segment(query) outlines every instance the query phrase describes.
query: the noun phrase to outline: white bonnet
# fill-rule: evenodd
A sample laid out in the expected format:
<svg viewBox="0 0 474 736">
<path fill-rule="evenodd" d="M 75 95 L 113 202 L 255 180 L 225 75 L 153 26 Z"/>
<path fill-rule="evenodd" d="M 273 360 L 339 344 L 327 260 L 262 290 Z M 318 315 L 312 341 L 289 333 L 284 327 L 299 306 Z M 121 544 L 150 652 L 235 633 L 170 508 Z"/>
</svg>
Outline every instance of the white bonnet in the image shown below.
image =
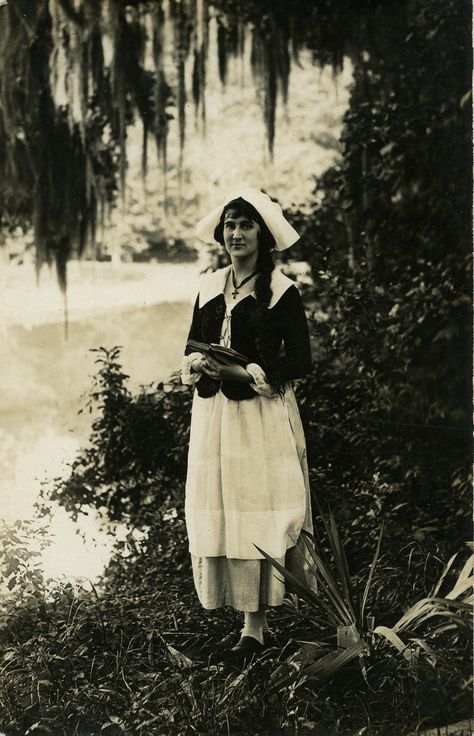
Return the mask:
<svg viewBox="0 0 474 736">
<path fill-rule="evenodd" d="M 214 231 L 219 222 L 224 207 L 231 201 L 240 197 L 251 204 L 259 213 L 275 239 L 276 249 L 282 251 L 294 244 L 300 237 L 283 215 L 281 207 L 266 194 L 255 188 L 249 187 L 243 187 L 228 194 L 222 203 L 199 221 L 196 227 L 197 236 L 206 243 L 216 243 L 214 236 Z"/>
</svg>

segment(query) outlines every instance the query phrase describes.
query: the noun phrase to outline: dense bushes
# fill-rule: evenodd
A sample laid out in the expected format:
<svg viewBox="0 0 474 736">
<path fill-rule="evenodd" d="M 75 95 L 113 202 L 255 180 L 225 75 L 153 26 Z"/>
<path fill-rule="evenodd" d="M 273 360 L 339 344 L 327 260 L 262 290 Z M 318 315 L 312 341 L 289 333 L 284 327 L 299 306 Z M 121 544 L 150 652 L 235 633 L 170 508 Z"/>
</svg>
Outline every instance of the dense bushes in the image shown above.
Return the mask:
<svg viewBox="0 0 474 736">
<path fill-rule="evenodd" d="M 467 326 L 466 304 L 461 297 L 454 309 L 442 294 L 440 282 L 450 289 L 445 268 L 440 268 L 438 283 L 428 285 L 422 273 L 416 272 L 389 290 L 380 287 L 374 291 L 361 282 L 349 286 L 345 280 L 326 272 L 317 276 L 318 301 L 313 373 L 298 388 L 302 413 L 306 428 L 314 490 L 322 501 L 330 501 L 336 513 L 349 524 L 351 540 L 359 547 L 373 522 L 389 513 L 388 535 L 402 543 L 427 537 L 449 547 L 457 544 L 460 537 L 468 538 L 470 432 L 465 403 L 455 392 L 461 381 L 438 336 L 443 329 L 442 319 L 457 313 L 458 323 Z"/>
<path fill-rule="evenodd" d="M 350 735 L 363 729 L 374 735 L 410 734 L 421 723 L 442 724 L 470 715 L 469 683 L 469 607 L 461 601 L 469 596 L 470 566 L 441 569 L 440 563 L 413 549 L 393 567 L 384 560 L 373 579 L 368 609 L 378 625 L 396 626 L 402 605 L 415 603 L 432 588 L 426 578 L 437 577 L 443 582 L 433 590 L 441 597 L 457 585 L 459 592 L 444 604 L 433 601 L 428 610 L 440 609 L 441 614 L 431 620 L 411 617 L 413 625 L 398 632 L 407 646 L 401 651 L 382 635 L 373 641 L 368 631 L 362 657 L 347 652 L 347 663 L 340 662 L 332 669 L 322 660 L 341 656 L 335 648 L 335 630 L 328 630 L 317 608 L 289 598 L 287 607 L 269 614 L 275 643 L 259 660 L 245 667 L 230 662 L 221 665 L 207 659 L 220 639 L 239 627 L 239 618 L 227 609 L 207 614 L 197 603 L 190 575 L 168 570 L 159 549 L 137 543 L 130 556 L 115 555 L 99 595 L 84 580 L 82 586 L 54 582 L 52 586 L 35 575 L 24 574 L 15 580 L 14 596 L 0 606 L 0 728 L 9 736 L 32 733 L 60 735 L 96 733 L 185 736 L 198 732 L 211 736 L 233 733 L 289 736 L 295 732 L 308 735 L 318 728 Z M 22 558 L 22 538 L 30 529 L 12 530 L 7 561 L 0 551 L 0 565 L 11 563 L 17 551 Z M 359 599 L 365 576 L 352 575 L 353 594 Z M 333 559 L 326 569 L 338 579 Z"/>
<path fill-rule="evenodd" d="M 368 21 L 360 55 L 354 55 L 355 79 L 349 109 L 344 118 L 342 161 L 317 182 L 313 204 L 293 213 L 294 224 L 302 235 L 298 255 L 311 263 L 314 277 L 315 363 L 314 373 L 299 390 L 307 427 L 315 491 L 330 502 L 345 524 L 355 552 L 359 551 L 375 518 L 388 515 L 387 532 L 402 543 L 414 538 L 449 547 L 470 536 L 468 513 L 471 482 L 470 467 L 471 323 L 470 177 L 470 86 L 468 66 L 469 22 L 465 3 L 431 1 L 412 4 L 405 14 L 386 3 L 376 11 L 377 30 Z"/>
<path fill-rule="evenodd" d="M 418 388 L 410 376 L 410 341 L 413 333 L 422 335 L 408 308 L 393 309 L 393 293 L 388 303 L 383 294 L 368 297 L 366 292 L 347 294 L 337 278 L 324 280 L 327 298 L 334 306 L 323 313 L 324 299 L 319 293 L 320 305 L 314 312 L 325 317 L 316 324 L 313 371 L 297 388 L 306 434 L 313 492 L 324 508 L 328 502 L 335 512 L 351 554 L 355 573 L 369 561 L 381 521 L 385 521 L 384 553 L 395 558 L 401 548 L 418 543 L 428 551 L 443 557 L 457 550 L 461 541 L 469 538 L 469 489 L 466 434 L 443 423 L 426 399 L 423 382 Z M 187 563 L 183 508 L 191 391 L 174 376 L 169 383 L 151 387 L 131 397 L 118 360 L 119 350 L 98 350 L 99 369 L 91 396 L 90 410 L 96 413 L 89 445 L 75 460 L 70 477 L 58 483 L 51 495 L 75 515 L 90 504 L 100 508 L 113 520 L 124 520 L 147 531 L 149 548 L 156 549 L 174 565 Z M 364 320 L 371 308 L 371 331 L 364 329 Z M 424 410 L 433 412 L 425 421 Z"/>
</svg>

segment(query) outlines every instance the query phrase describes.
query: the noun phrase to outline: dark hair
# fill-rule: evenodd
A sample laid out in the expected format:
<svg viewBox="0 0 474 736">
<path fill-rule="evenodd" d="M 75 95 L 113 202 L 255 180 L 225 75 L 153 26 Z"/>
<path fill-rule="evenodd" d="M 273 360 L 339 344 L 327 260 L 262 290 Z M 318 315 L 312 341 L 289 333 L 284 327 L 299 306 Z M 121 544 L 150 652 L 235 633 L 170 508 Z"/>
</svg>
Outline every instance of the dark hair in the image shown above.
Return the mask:
<svg viewBox="0 0 474 736">
<path fill-rule="evenodd" d="M 256 339 L 257 350 L 262 367 L 268 366 L 272 359 L 272 349 L 270 327 L 270 320 L 268 309 L 272 296 L 271 281 L 274 264 L 271 252 L 276 244 L 274 237 L 260 214 L 249 202 L 240 197 L 229 202 L 223 209 L 219 222 L 214 231 L 214 239 L 224 246 L 224 222 L 226 213 L 231 212 L 234 217 L 245 217 L 259 224 L 258 242 L 259 246 L 256 266 L 258 273 L 255 283 L 255 291 L 258 315 L 258 333 Z M 282 387 L 273 385 L 278 390 Z"/>
<path fill-rule="evenodd" d="M 230 210 L 235 217 L 241 216 L 257 222 L 260 226 L 259 239 L 259 246 L 269 252 L 275 247 L 276 243 L 273 236 L 259 212 L 254 206 L 242 198 L 239 197 L 226 204 L 223 210 L 219 221 L 214 231 L 214 237 L 217 242 L 224 246 L 224 236 L 223 232 L 225 216 Z"/>
</svg>

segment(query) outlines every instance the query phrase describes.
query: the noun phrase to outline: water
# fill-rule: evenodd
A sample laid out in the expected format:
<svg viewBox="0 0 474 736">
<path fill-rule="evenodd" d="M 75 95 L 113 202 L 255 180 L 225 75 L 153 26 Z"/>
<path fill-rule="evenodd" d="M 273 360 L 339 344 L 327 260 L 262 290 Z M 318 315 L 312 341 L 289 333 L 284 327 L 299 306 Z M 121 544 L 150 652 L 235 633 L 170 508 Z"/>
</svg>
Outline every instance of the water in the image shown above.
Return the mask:
<svg viewBox="0 0 474 736">
<path fill-rule="evenodd" d="M 41 485 L 46 479 L 64 475 L 79 450 L 87 441 L 91 420 L 89 413 L 77 414 L 85 402 L 95 372 L 93 347 L 123 345 L 121 363 L 130 377 L 129 388 L 133 391 L 144 385 L 164 379 L 179 366 L 189 323 L 199 267 L 195 265 L 82 263 L 72 265 L 68 292 L 69 310 L 68 339 L 64 335 L 64 304 L 52 274 L 45 273 L 36 288 L 33 269 L 27 266 L 3 268 L 0 277 L 2 290 L 0 363 L 2 382 L 0 406 L 0 517 L 9 523 L 19 519 L 31 518 Z M 109 558 L 114 539 L 102 530 L 97 515 L 93 511 L 74 523 L 62 509 L 56 509 L 50 529 L 54 542 L 42 558 L 46 576 L 85 576 L 96 580 Z M 119 527 L 116 534 L 124 534 L 126 530 Z"/>
</svg>

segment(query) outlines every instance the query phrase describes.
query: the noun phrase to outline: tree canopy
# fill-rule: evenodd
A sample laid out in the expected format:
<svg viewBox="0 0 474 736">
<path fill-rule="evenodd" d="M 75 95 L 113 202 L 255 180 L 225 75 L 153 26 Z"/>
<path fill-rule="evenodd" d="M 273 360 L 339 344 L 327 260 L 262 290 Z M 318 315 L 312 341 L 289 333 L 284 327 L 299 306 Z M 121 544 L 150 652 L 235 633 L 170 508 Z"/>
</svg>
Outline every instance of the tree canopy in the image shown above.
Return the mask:
<svg viewBox="0 0 474 736">
<path fill-rule="evenodd" d="M 422 171 L 429 172 L 430 140 L 437 141 L 437 133 L 458 137 L 459 145 L 445 146 L 450 164 L 462 169 L 461 160 L 464 150 L 458 133 L 466 137 L 466 113 L 462 131 L 462 104 L 469 89 L 466 48 L 469 25 L 469 3 L 434 0 L 406 0 L 400 3 L 311 0 L 285 0 L 257 2 L 251 0 L 106 0 L 38 0 L 11 0 L 0 9 L 0 191 L 3 203 L 1 227 L 33 226 L 37 253 L 37 266 L 55 260 L 61 284 L 65 286 L 67 258 L 82 252 L 87 242 L 94 241 L 96 226 L 123 187 L 127 169 L 126 152 L 127 127 L 137 115 L 143 123 L 143 171 L 147 167 L 148 139 L 153 139 L 165 176 L 169 125 L 178 125 L 181 153 L 185 142 L 187 100 L 191 99 L 203 127 L 206 119 L 206 69 L 209 53 L 210 22 L 217 24 L 218 69 L 224 85 L 230 58 L 243 54 L 245 37 L 251 44 L 250 62 L 265 121 L 269 151 L 274 147 L 276 97 L 286 100 L 291 69 L 302 48 L 310 49 L 316 64 L 340 68 L 345 56 L 350 56 L 357 75 L 352 107 L 365 104 L 365 133 L 398 115 L 398 141 L 387 136 L 380 149 L 378 137 L 363 135 L 346 148 L 346 161 L 351 170 L 351 189 L 343 202 L 351 232 L 356 233 L 364 210 L 392 197 L 399 200 L 392 209 L 400 210 L 400 200 L 418 187 L 415 199 L 422 201 L 427 189 L 419 188 Z M 391 164 L 402 156 L 407 157 L 403 179 L 394 178 Z M 400 133 L 406 144 L 410 125 L 412 148 L 410 161 L 400 146 Z M 432 188 L 443 178 L 434 173 L 425 184 Z M 376 157 L 380 172 L 366 177 Z M 448 186 L 462 192 L 464 181 Z M 429 78 L 424 72 L 432 65 L 433 73 Z"/>
</svg>

